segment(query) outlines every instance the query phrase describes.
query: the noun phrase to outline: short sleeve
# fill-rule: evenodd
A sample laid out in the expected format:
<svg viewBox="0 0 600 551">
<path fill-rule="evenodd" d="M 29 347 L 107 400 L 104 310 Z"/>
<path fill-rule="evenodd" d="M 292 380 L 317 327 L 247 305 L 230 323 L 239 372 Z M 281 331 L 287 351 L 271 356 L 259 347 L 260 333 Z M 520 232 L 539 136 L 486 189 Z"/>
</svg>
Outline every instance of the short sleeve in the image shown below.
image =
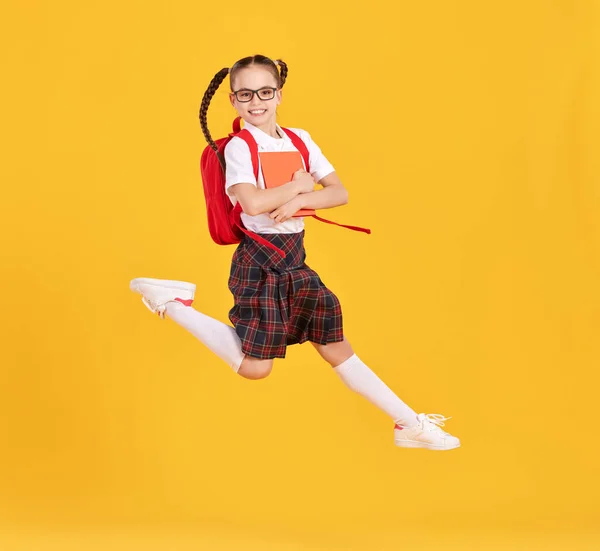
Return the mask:
<svg viewBox="0 0 600 551">
<path fill-rule="evenodd" d="M 240 183 L 248 183 L 258 185 L 254 174 L 250 152 L 248 145 L 240 137 L 233 137 L 227 144 L 224 150 L 224 154 L 226 166 L 225 177 L 225 188 L 229 196 L 229 188 L 234 185 Z"/>
<path fill-rule="evenodd" d="M 300 129 L 293 129 L 297 132 L 308 148 L 310 164 L 310 172 L 315 181 L 317 182 L 329 174 L 335 171 L 334 167 L 332 165 L 324 155 L 319 147 L 312 139 L 310 135 L 307 131 Z"/>
</svg>

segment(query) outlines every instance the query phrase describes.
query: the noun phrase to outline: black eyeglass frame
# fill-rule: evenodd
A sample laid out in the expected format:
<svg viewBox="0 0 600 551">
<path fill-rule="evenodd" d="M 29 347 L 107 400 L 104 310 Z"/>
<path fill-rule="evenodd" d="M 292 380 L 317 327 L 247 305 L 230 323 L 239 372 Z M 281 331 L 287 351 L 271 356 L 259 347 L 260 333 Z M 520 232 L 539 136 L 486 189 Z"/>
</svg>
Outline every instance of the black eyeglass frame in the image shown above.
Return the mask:
<svg viewBox="0 0 600 551">
<path fill-rule="evenodd" d="M 262 101 L 269 101 L 275 98 L 275 92 L 280 88 L 270 87 L 261 87 L 260 89 L 254 90 L 243 88 L 233 92 L 232 93 L 236 98 L 238 102 L 244 103 L 251 102 L 255 94 L 258 95 L 259 91 L 268 89 L 273 91 L 273 97 L 266 99 L 258 98 Z M 252 92 L 250 99 L 246 100 L 240 100 L 238 96 L 237 97 L 238 92 L 243 92 L 241 91 L 248 92 Z"/>
</svg>

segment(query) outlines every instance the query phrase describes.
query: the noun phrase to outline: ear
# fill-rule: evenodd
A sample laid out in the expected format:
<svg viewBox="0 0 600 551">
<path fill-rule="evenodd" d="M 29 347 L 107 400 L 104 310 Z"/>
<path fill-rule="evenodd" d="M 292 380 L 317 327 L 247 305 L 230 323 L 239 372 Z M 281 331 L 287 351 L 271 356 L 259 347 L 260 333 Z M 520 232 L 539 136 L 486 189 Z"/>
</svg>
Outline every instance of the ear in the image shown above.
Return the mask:
<svg viewBox="0 0 600 551">
<path fill-rule="evenodd" d="M 282 99 L 282 90 L 280 89 L 276 92 L 276 96 L 277 104 L 278 105 L 281 103 Z"/>
<path fill-rule="evenodd" d="M 229 96 L 229 98 L 231 105 L 235 107 L 235 95 L 232 93 L 230 93 Z"/>
</svg>

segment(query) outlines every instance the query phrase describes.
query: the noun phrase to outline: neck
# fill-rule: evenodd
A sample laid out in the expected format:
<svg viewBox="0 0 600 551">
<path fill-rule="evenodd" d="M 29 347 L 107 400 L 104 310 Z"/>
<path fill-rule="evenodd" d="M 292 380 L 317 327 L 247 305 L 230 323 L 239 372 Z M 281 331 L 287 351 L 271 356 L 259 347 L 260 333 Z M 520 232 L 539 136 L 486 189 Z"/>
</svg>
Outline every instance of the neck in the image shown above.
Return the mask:
<svg viewBox="0 0 600 551">
<path fill-rule="evenodd" d="M 273 119 L 259 125 L 252 123 L 256 128 L 258 128 L 270 136 L 277 139 L 283 137 L 278 134 L 276 123 L 274 119 Z"/>
</svg>

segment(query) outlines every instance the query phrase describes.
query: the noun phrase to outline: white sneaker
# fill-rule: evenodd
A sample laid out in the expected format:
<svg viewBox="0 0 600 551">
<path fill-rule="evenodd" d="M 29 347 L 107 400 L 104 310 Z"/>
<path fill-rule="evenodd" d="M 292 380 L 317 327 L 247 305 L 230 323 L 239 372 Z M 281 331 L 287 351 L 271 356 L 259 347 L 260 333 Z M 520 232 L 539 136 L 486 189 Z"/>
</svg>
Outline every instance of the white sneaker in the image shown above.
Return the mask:
<svg viewBox="0 0 600 551">
<path fill-rule="evenodd" d="M 417 415 L 418 425 L 414 427 L 409 427 L 396 423 L 394 430 L 394 439 L 397 446 L 409 448 L 423 448 L 435 450 L 447 450 L 456 448 L 460 446 L 460 440 L 439 428 L 444 425 L 444 421 L 451 418 L 438 414 L 429 414 L 421 413 Z"/>
<path fill-rule="evenodd" d="M 165 319 L 166 303 L 176 301 L 190 307 L 193 303 L 196 284 L 181 281 L 147 278 L 136 278 L 130 281 L 130 289 L 142 295 L 142 301 L 148 308 L 152 312 L 157 314 L 161 319 Z"/>
</svg>

